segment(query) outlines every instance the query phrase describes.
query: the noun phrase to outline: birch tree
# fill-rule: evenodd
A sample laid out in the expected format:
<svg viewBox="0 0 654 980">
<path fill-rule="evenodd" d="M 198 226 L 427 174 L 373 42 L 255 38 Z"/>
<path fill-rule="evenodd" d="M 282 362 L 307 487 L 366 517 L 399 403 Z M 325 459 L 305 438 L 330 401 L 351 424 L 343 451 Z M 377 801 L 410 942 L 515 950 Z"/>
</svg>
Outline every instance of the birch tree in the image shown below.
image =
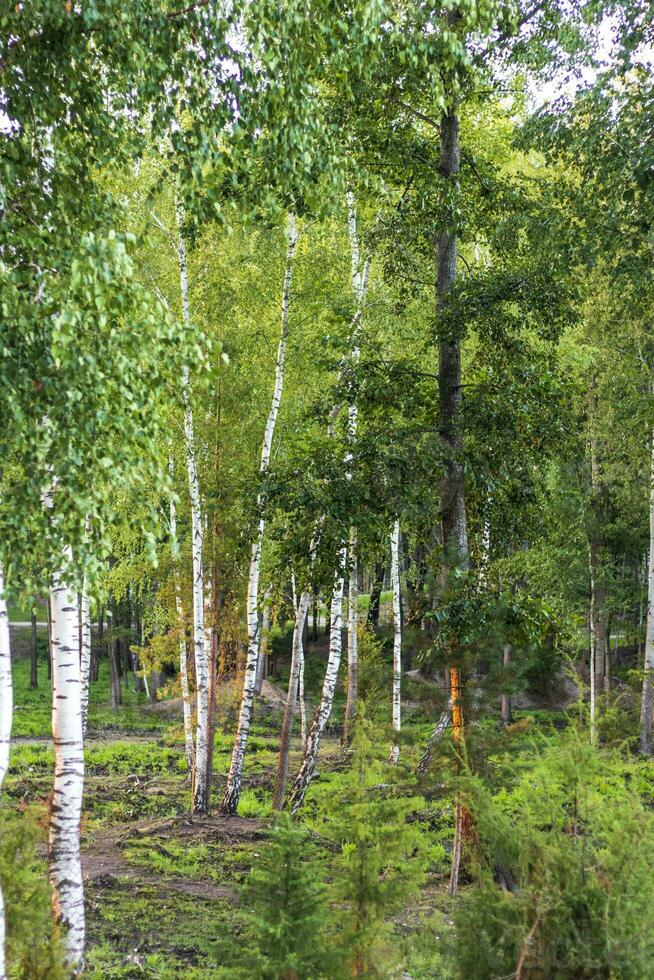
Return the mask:
<svg viewBox="0 0 654 980">
<path fill-rule="evenodd" d="M 0 789 L 8 770 L 13 709 L 12 672 L 11 663 L 10 634 L 9 622 L 4 587 L 3 569 L 0 564 Z M 2 892 L 0 887 L 0 980 L 5 980 L 6 975 L 5 952 L 5 913 Z"/>
<path fill-rule="evenodd" d="M 399 734 L 401 727 L 401 688 L 402 662 L 401 658 L 402 646 L 401 603 L 400 584 L 400 522 L 397 518 L 393 524 L 391 536 L 391 582 L 393 597 L 393 669 L 392 692 L 392 723 L 393 731 Z M 399 745 L 395 741 L 391 746 L 389 760 L 392 764 L 396 764 L 399 758 Z"/>
<path fill-rule="evenodd" d="M 247 619 L 248 645 L 243 688 L 236 735 L 226 790 L 220 807 L 221 813 L 232 814 L 237 812 L 240 795 L 245 752 L 251 721 L 259 655 L 260 631 L 258 600 L 260 568 L 265 528 L 265 518 L 262 513 L 263 501 L 260 494 L 258 500 L 259 518 L 256 536 L 252 545 L 248 580 L 246 610 Z M 293 260 L 298 236 L 295 215 L 290 212 L 287 223 L 287 249 L 281 308 L 281 331 L 275 367 L 275 379 L 272 401 L 265 428 L 259 470 L 260 478 L 264 477 L 269 467 L 273 438 L 282 399 L 291 290 Z"/>
<path fill-rule="evenodd" d="M 292 645 L 292 651 L 289 684 L 284 716 L 280 736 L 280 745 L 278 763 L 273 798 L 273 809 L 282 809 L 287 780 L 290 748 L 296 702 L 299 691 L 304 658 L 303 643 L 303 635 L 311 597 L 309 590 L 303 590 L 299 598 L 296 611 Z M 303 698 L 303 692 L 299 695 Z"/>
<path fill-rule="evenodd" d="M 351 525 L 349 533 L 348 560 L 348 664 L 347 697 L 344 725 L 344 740 L 349 740 L 358 702 L 358 579 L 357 532 L 355 527 Z M 360 356 L 359 337 L 368 281 L 371 258 L 369 253 L 362 263 L 360 240 L 357 225 L 356 202 L 352 191 L 347 192 L 348 228 L 351 256 L 351 278 L 355 307 L 350 333 L 351 349 L 350 353 L 351 367 L 354 372 Z M 358 410 L 356 399 L 353 393 L 348 408 L 347 430 L 348 448 L 345 460 L 347 477 L 351 479 L 352 450 L 356 440 L 358 421 Z"/>
<path fill-rule="evenodd" d="M 54 781 L 50 807 L 48 850 L 50 877 L 53 890 L 53 908 L 55 919 L 63 925 L 66 961 L 72 968 L 79 969 L 83 966 L 85 935 L 84 893 L 80 851 L 80 829 L 84 783 L 84 763 L 81 688 L 79 614 L 76 593 L 66 582 L 64 574 L 55 571 L 50 597 L 52 680 L 52 727 L 55 755 Z M 72 549 L 64 558 L 64 564 L 72 565 Z"/>
<path fill-rule="evenodd" d="M 191 509 L 192 555 L 193 640 L 196 680 L 196 737 L 191 796 L 193 813 L 200 814 L 208 812 L 210 799 L 209 746 L 210 721 L 209 710 L 210 667 L 205 635 L 203 550 L 204 524 L 197 468 L 193 413 L 190 396 L 190 370 L 185 364 L 182 377 L 182 391 L 184 410 L 185 449 Z M 183 321 L 189 327 L 191 319 L 190 314 L 186 245 L 183 232 L 184 213 L 180 204 L 177 208 L 179 274 Z"/>
<path fill-rule="evenodd" d="M 88 584 L 88 579 L 85 577 L 80 598 L 80 671 L 82 726 L 83 737 L 86 737 L 88 713 L 91 664 L 91 648 L 92 632 L 90 612 L 90 604 Z"/>
<path fill-rule="evenodd" d="M 328 660 L 320 700 L 307 736 L 303 759 L 289 796 L 288 803 L 294 813 L 299 809 L 315 772 L 317 757 L 322 734 L 331 714 L 342 650 L 342 611 L 344 588 L 344 578 L 341 570 L 336 575 L 332 595 L 330 611 L 330 638 Z"/>
<path fill-rule="evenodd" d="M 173 572 L 174 580 L 175 605 L 179 635 L 179 657 L 185 743 L 185 754 L 190 777 L 193 772 L 195 755 L 194 746 L 191 703 L 188 674 L 185 621 L 178 570 L 176 560 L 175 550 L 177 538 L 176 511 L 174 499 L 171 494 L 169 509 L 170 535 L 175 565 Z"/>
</svg>

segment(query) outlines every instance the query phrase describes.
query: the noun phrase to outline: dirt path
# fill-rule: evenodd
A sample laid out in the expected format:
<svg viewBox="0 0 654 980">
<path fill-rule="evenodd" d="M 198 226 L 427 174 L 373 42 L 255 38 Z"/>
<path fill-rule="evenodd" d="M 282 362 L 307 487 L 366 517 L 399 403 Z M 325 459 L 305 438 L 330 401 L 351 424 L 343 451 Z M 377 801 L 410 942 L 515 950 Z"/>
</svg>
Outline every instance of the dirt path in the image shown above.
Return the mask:
<svg viewBox="0 0 654 980">
<path fill-rule="evenodd" d="M 125 743 L 138 744 L 155 743 L 160 739 L 162 732 L 153 732 L 149 734 L 140 734 L 129 731 L 108 730 L 104 732 L 90 733 L 85 740 L 85 747 L 96 745 L 105 745 L 111 743 Z M 52 735 L 46 736 L 12 736 L 12 744 L 19 745 L 53 745 Z"/>
<path fill-rule="evenodd" d="M 154 887 L 164 896 L 171 891 L 195 897 L 212 900 L 235 897 L 234 889 L 213 882 L 160 874 L 154 875 L 146 869 L 129 862 L 122 851 L 132 838 L 150 837 L 166 840 L 173 838 L 203 841 L 222 841 L 228 846 L 259 839 L 265 835 L 265 823 L 256 819 L 216 816 L 196 818 L 181 816 L 154 821 L 142 821 L 104 829 L 82 845 L 82 867 L 85 880 L 99 887 L 110 887 L 117 881 L 125 881 L 137 885 Z"/>
</svg>

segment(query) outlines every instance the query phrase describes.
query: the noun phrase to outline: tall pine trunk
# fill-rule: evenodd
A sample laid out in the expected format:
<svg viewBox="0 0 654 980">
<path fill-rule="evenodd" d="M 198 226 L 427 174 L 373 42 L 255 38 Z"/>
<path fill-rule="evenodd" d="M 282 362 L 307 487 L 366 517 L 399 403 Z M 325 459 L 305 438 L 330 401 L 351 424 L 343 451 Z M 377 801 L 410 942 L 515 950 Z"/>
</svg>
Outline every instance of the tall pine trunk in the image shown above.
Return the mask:
<svg viewBox="0 0 654 980">
<path fill-rule="evenodd" d="M 5 600 L 3 570 L 0 564 L 0 789 L 8 770 L 13 709 L 13 698 L 9 619 Z M 3 897 L 0 888 L 0 980 L 4 980 L 6 975 L 5 958 L 5 917 Z"/>
<path fill-rule="evenodd" d="M 51 630 L 52 683 L 53 689 L 52 726 L 55 754 L 54 781 L 50 807 L 48 855 L 55 919 L 64 926 L 66 961 L 71 967 L 78 968 L 83 964 L 85 937 L 84 893 L 80 852 L 80 828 L 84 781 L 84 766 L 80 656 L 79 615 L 76 593 L 66 584 L 62 572 L 54 575 L 50 598 L 52 624 Z M 67 553 L 65 563 L 69 564 L 73 554 Z"/>
<path fill-rule="evenodd" d="M 238 811 L 245 752 L 251 721 L 259 655 L 260 629 L 258 602 L 260 567 L 266 519 L 260 516 L 255 540 L 252 545 L 247 594 L 247 615 L 248 647 L 238 724 L 226 789 L 219 812 L 226 814 L 234 814 Z M 264 434 L 260 465 L 260 477 L 264 476 L 268 469 L 274 433 L 279 412 L 283 390 L 293 260 L 297 239 L 296 221 L 294 214 L 289 214 L 287 232 L 287 254 L 281 306 L 281 332 L 276 363 L 273 396 Z M 259 496 L 258 504 L 260 512 L 264 502 Z"/>
<path fill-rule="evenodd" d="M 328 659 L 320 701 L 308 733 L 302 764 L 293 785 L 289 798 L 289 803 L 294 813 L 298 810 L 302 803 L 308 787 L 315 773 L 316 762 L 322 734 L 331 714 L 342 650 L 342 613 L 344 581 L 341 571 L 335 579 L 330 612 L 330 639 Z"/>
<path fill-rule="evenodd" d="M 464 487 L 464 471 L 462 455 L 463 441 L 462 429 L 461 340 L 457 326 L 446 321 L 448 295 L 455 283 L 457 272 L 457 235 L 452 229 L 444 229 L 439 233 L 437 247 L 436 301 L 440 334 L 439 339 L 439 383 L 440 429 L 445 451 L 445 470 L 441 495 L 442 531 L 446 568 L 469 569 L 469 555 Z M 455 195 L 459 194 L 460 144 L 458 112 L 454 105 L 444 116 L 440 125 L 440 173 L 450 184 Z M 449 892 L 454 895 L 457 890 L 463 832 L 467 817 L 458 798 L 455 802 L 455 831 Z M 452 665 L 450 672 L 454 737 L 459 741 L 463 736 L 462 693 L 460 671 Z M 447 19 L 453 24 L 456 18 L 456 12 L 451 12 Z"/>
<path fill-rule="evenodd" d="M 651 436 L 652 442 L 651 447 L 650 502 L 649 506 L 650 534 L 648 569 L 648 595 L 644 663 L 644 672 L 642 692 L 640 727 L 640 752 L 648 756 L 652 754 L 652 731 L 654 700 L 654 429 Z"/>
<path fill-rule="evenodd" d="M 208 768 L 209 746 L 209 659 L 206 646 L 204 604 L 203 535 L 204 526 L 197 468 L 193 415 L 190 397 L 190 379 L 189 368 L 184 367 L 182 386 L 184 409 L 184 424 L 187 468 L 191 509 L 192 549 L 193 644 L 196 680 L 196 724 L 195 755 L 191 793 L 193 814 L 208 814 L 210 799 L 210 790 Z M 186 324 L 190 325 L 190 313 L 186 245 L 183 233 L 183 210 L 177 206 L 179 272 L 183 319 Z"/>
<path fill-rule="evenodd" d="M 367 620 L 370 625 L 376 629 L 379 624 L 380 606 L 381 596 L 385 574 L 385 567 L 383 562 L 379 562 L 375 564 L 374 578 L 371 589 L 370 601 Z"/>
<path fill-rule="evenodd" d="M 305 590 L 301 593 L 296 611 L 292 647 L 291 665 L 287 697 L 284 716 L 280 736 L 280 747 L 273 799 L 273 809 L 282 809 L 288 774 L 288 766 L 293 724 L 297 698 L 304 656 L 303 643 L 303 636 L 310 600 L 310 593 Z"/>
<path fill-rule="evenodd" d="M 393 615 L 393 664 L 392 687 L 392 725 L 394 733 L 400 734 L 401 726 L 401 687 L 402 665 L 401 655 L 402 651 L 401 600 L 400 587 L 400 521 L 396 518 L 391 533 L 391 572 Z M 396 764 L 399 758 L 400 749 L 398 742 L 394 740 L 390 752 L 390 762 Z"/>
</svg>

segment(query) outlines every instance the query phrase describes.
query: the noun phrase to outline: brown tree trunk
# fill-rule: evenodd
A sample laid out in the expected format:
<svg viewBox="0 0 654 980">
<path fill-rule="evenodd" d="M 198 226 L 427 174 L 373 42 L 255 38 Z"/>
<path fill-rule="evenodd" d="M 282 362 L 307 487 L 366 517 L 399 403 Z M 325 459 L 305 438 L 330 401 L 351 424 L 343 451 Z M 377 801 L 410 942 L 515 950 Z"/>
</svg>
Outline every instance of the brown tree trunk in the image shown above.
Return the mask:
<svg viewBox="0 0 654 980">
<path fill-rule="evenodd" d="M 445 229 L 439 233 L 437 245 L 436 301 L 439 336 L 439 385 L 440 431 L 445 453 L 444 465 L 445 471 L 441 489 L 442 530 L 446 570 L 470 568 L 464 488 L 461 369 L 461 346 L 460 325 L 447 320 L 448 296 L 455 282 L 457 273 L 457 238 L 455 230 Z M 452 106 L 442 120 L 440 127 L 440 172 L 450 185 L 454 194 L 458 197 L 460 160 L 459 120 L 456 106 Z M 449 891 L 454 896 L 457 892 L 463 840 L 468 835 L 469 815 L 457 797 L 455 801 L 455 830 Z M 464 723 L 462 705 L 463 687 L 459 669 L 452 665 L 450 672 L 454 740 L 460 742 L 464 737 Z M 457 14 L 451 11 L 447 19 L 453 26 Z"/>
<path fill-rule="evenodd" d="M 378 562 L 375 566 L 375 574 L 371 589 L 371 594 L 367 620 L 370 625 L 376 629 L 379 625 L 381 593 L 382 593 L 385 574 L 385 566 L 383 562 Z"/>
</svg>

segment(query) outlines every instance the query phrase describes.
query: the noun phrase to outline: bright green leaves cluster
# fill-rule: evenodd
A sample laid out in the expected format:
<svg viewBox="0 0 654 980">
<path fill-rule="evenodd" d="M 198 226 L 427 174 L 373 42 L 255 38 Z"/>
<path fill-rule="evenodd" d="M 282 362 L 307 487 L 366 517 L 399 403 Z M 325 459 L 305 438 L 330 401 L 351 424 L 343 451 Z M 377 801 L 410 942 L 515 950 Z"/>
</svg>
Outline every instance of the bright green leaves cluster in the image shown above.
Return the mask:
<svg viewBox="0 0 654 980">
<path fill-rule="evenodd" d="M 652 796 L 645 764 L 607 751 L 601 756 L 589 745 L 585 734 L 573 731 L 561 737 L 532 762 L 525 762 L 513 775 L 513 786 L 492 797 L 476 779 L 467 786 L 468 802 L 474 815 L 479 861 L 476 886 L 468 891 L 456 916 L 457 940 L 454 951 L 460 974 L 473 979 L 509 975 L 521 961 L 525 972 L 557 977 L 612 976 L 637 980 L 648 972 L 654 950 L 652 912 L 654 896 L 650 871 L 654 836 L 652 818 L 639 795 Z"/>
<path fill-rule="evenodd" d="M 98 559 L 109 546 L 108 532 L 114 515 L 112 499 L 115 488 L 129 494 L 144 486 L 166 483 L 165 408 L 175 393 L 190 345 L 182 327 L 168 318 L 158 301 L 135 281 L 126 241 L 111 231 L 106 237 L 86 234 L 56 275 L 44 276 L 38 302 L 13 284 L 11 271 L 5 266 L 3 297 L 6 330 L 0 372 L 5 383 L 0 386 L 2 413 L 7 423 L 1 435 L 3 468 L 2 516 L 4 557 L 11 580 L 30 586 L 28 569 L 60 562 L 65 544 L 75 543 L 77 577 L 94 554 Z M 46 513 L 40 505 L 41 496 L 54 479 L 56 484 L 54 513 Z M 92 536 L 83 531 L 88 517 L 92 523 Z M 16 386 L 15 379 L 22 377 L 27 390 Z"/>
</svg>

